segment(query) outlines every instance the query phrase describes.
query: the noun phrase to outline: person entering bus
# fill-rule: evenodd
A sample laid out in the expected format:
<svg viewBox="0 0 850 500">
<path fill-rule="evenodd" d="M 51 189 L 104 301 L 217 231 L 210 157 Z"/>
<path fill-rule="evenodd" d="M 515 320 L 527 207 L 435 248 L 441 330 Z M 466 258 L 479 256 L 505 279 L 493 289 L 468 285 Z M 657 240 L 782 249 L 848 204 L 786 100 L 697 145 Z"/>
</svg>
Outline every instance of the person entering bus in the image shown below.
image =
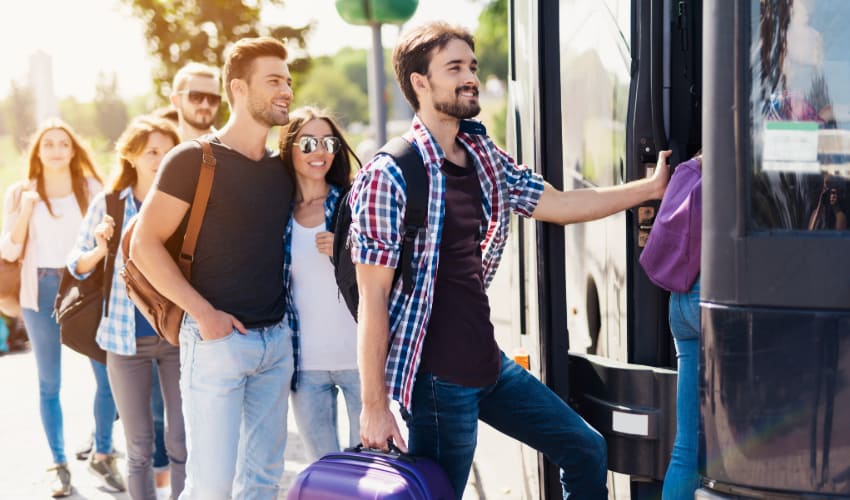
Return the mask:
<svg viewBox="0 0 850 500">
<path fill-rule="evenodd" d="M 393 281 L 400 257 L 406 201 L 404 178 L 397 163 L 388 155 L 378 154 L 356 175 L 350 198 L 352 218 L 349 240 L 359 286 L 358 361 L 362 387 L 361 438 L 365 446 L 387 450 L 389 440 L 408 451 L 388 404 L 387 395 L 399 402 L 409 431 L 409 453 L 434 458 L 446 471 L 458 498 L 462 498 L 476 447 L 478 419 L 542 452 L 560 468 L 564 496 L 573 500 L 606 498 L 607 452 L 604 438 L 543 383 L 502 353 L 495 340 L 486 288 L 495 273 L 508 235 L 511 213 L 561 225 L 601 218 L 663 195 L 668 177 L 667 152 L 661 153 L 654 177 L 614 187 L 560 192 L 495 145 L 480 122 L 470 119 L 479 113 L 479 87 L 473 37 L 467 30 L 438 21 L 412 29 L 402 36 L 393 52 L 393 66 L 402 91 L 416 113 L 405 137 L 421 155 L 429 178 L 429 201 L 425 227 L 414 241 L 412 294 L 403 294 L 402 279 Z"/>
</svg>

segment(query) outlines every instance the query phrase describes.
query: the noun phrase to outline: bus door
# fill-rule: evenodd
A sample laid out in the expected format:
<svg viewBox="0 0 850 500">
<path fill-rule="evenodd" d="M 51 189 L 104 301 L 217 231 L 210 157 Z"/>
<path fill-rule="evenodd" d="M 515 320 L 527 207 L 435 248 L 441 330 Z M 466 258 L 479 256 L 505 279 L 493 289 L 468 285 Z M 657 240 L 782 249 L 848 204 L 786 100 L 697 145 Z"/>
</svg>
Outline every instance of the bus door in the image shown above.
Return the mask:
<svg viewBox="0 0 850 500">
<path fill-rule="evenodd" d="M 569 189 L 619 184 L 650 175 L 660 149 L 673 148 L 675 161 L 687 158 L 700 146 L 701 1 L 659 0 L 509 1 L 511 65 L 508 147 L 514 155 L 535 166 L 556 188 Z M 637 261 L 659 206 L 656 201 L 600 221 L 564 227 L 519 221 L 520 332 L 539 332 L 539 365 L 532 360 L 533 371 L 607 438 L 610 470 L 632 476 L 631 498 L 650 497 L 664 476 L 675 432 L 675 360 L 667 322 L 667 294 L 650 283 Z M 560 496 L 556 469 L 541 459 L 541 498 Z"/>
<path fill-rule="evenodd" d="M 850 3 L 840 0 L 753 0 L 730 3 L 725 0 L 705 0 L 704 203 L 701 297 L 702 329 L 700 388 L 700 459 L 704 485 L 697 498 L 850 498 L 850 230 L 850 29 Z"/>
</svg>

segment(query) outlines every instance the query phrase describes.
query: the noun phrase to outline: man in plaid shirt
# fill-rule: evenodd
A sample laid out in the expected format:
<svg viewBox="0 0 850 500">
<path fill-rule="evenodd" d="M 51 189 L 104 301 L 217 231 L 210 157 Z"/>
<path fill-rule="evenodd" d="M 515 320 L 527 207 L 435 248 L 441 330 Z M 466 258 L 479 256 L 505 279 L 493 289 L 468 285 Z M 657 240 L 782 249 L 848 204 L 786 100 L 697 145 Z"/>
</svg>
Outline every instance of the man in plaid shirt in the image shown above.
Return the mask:
<svg viewBox="0 0 850 500">
<path fill-rule="evenodd" d="M 458 498 L 462 496 L 474 456 L 478 419 L 542 452 L 562 469 L 561 479 L 566 499 L 606 498 L 607 449 L 603 437 L 536 378 L 503 354 L 496 345 L 485 291 L 494 274 L 508 236 L 511 212 L 560 225 L 597 219 L 663 195 L 669 174 L 663 153 L 653 177 L 610 188 L 561 192 L 496 146 L 480 123 L 469 119 L 479 114 L 477 65 L 473 39 L 467 30 L 439 22 L 420 26 L 402 36 L 394 50 L 393 62 L 397 80 L 417 114 L 405 138 L 417 149 L 429 174 L 429 199 L 426 223 L 415 240 L 413 260 L 414 288 L 410 296 L 402 293 L 402 279 L 394 283 L 395 268 L 409 255 L 399 256 L 404 231 L 405 181 L 400 168 L 390 156 L 379 154 L 357 175 L 350 199 L 352 222 L 349 238 L 359 286 L 358 360 L 362 387 L 361 439 L 366 446 L 387 450 L 390 439 L 404 451 L 408 450 L 388 406 L 388 396 L 400 402 L 409 431 L 410 453 L 431 457 L 445 469 Z"/>
</svg>

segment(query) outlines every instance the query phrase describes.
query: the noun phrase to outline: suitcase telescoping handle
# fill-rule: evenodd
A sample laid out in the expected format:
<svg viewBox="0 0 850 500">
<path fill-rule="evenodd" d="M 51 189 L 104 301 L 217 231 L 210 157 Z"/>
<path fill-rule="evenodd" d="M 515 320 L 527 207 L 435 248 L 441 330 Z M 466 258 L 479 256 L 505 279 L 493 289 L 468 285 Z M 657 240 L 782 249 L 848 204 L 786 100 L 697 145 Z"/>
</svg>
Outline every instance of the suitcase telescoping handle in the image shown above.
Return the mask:
<svg viewBox="0 0 850 500">
<path fill-rule="evenodd" d="M 372 448 L 365 447 L 362 443 L 359 443 L 355 446 L 345 449 L 346 452 L 365 453 L 387 457 L 400 460 L 411 463 L 415 463 L 416 461 L 415 457 L 404 453 L 394 444 L 392 440 L 388 440 L 387 443 L 389 448 L 388 452 Z"/>
</svg>

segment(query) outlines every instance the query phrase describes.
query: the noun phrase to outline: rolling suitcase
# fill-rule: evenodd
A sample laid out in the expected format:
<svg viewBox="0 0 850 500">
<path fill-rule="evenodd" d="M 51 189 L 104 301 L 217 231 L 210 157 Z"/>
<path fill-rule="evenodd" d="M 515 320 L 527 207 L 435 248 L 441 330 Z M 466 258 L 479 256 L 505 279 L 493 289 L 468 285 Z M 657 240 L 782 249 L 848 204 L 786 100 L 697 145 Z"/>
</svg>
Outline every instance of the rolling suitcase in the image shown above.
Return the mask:
<svg viewBox="0 0 850 500">
<path fill-rule="evenodd" d="M 399 500 L 455 500 L 454 492 L 444 471 L 430 459 L 403 454 L 394 446 L 389 453 L 367 449 L 358 446 L 341 452 L 329 453 L 303 470 L 295 479 L 289 489 L 287 500 L 331 500 L 354 499 Z"/>
</svg>

